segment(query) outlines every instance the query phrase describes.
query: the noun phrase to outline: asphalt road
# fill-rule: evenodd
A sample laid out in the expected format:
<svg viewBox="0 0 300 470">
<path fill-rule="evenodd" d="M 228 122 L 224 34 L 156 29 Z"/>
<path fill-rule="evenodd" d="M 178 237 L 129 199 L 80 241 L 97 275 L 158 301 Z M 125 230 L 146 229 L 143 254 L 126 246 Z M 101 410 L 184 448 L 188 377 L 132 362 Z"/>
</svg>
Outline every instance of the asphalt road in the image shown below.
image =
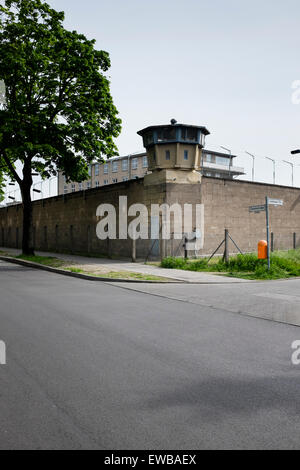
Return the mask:
<svg viewBox="0 0 300 470">
<path fill-rule="evenodd" d="M 139 292 L 122 286 L 80 280 L 0 262 L 0 339 L 7 343 L 7 365 L 0 366 L 0 449 L 248 449 L 300 448 L 300 367 L 291 364 L 291 343 L 300 338 L 300 327 L 255 318 L 243 311 L 243 301 L 239 298 L 239 313 L 232 308 L 241 286 L 161 286 L 147 287 L 154 292 Z M 294 284 L 280 284 L 281 305 L 283 314 L 287 298 L 294 295 L 296 303 L 300 281 L 290 281 Z M 259 303 L 262 285 L 257 285 L 257 295 L 253 284 L 244 284 L 242 294 L 245 299 L 245 310 L 249 309 L 250 295 Z M 271 283 L 262 291 L 276 294 L 276 283 Z"/>
</svg>

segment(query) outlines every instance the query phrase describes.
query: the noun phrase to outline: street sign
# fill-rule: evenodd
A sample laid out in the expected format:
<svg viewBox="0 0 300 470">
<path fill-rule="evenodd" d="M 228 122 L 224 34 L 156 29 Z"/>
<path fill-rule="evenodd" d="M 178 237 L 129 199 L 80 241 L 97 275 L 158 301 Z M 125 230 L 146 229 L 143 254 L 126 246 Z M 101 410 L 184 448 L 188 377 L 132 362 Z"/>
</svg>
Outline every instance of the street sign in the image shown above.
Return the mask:
<svg viewBox="0 0 300 470">
<path fill-rule="evenodd" d="M 260 212 L 266 211 L 266 205 L 264 204 L 262 205 L 250 206 L 249 208 L 249 212 L 259 213 Z"/>
<path fill-rule="evenodd" d="M 268 198 L 268 204 L 271 205 L 279 206 L 283 206 L 283 200 L 277 199 Z"/>
</svg>

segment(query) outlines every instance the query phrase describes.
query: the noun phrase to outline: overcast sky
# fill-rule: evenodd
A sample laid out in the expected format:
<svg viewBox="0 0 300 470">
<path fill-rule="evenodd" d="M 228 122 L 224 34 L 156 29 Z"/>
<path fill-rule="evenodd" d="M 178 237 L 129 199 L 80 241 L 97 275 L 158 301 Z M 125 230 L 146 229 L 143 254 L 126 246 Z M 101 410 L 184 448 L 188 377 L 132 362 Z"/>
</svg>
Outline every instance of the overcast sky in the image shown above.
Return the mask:
<svg viewBox="0 0 300 470">
<path fill-rule="evenodd" d="M 245 167 L 249 179 L 251 171 L 251 159 L 244 154 L 245 149 L 257 155 L 256 180 L 272 182 L 272 163 L 261 157 L 268 156 L 277 159 L 277 183 L 291 184 L 291 169 L 279 161 L 285 159 L 291 160 L 290 150 L 300 147 L 300 106 L 292 103 L 292 83 L 300 78 L 300 36 L 299 32 L 300 0 L 254 0 L 250 1 L 240 0 L 111 0 L 47 0 L 56 10 L 64 10 L 66 14 L 65 27 L 75 29 L 97 40 L 97 48 L 110 52 L 112 64 L 110 71 L 112 95 L 123 122 L 123 129 L 117 143 L 121 155 L 143 149 L 141 139 L 135 132 L 148 125 L 166 123 L 173 117 L 179 122 L 206 126 L 211 133 L 207 140 L 207 148 L 220 150 L 219 145 L 227 147 L 239 156 L 235 163 Z M 300 186 L 300 165 L 295 170 L 295 185 Z"/>
</svg>

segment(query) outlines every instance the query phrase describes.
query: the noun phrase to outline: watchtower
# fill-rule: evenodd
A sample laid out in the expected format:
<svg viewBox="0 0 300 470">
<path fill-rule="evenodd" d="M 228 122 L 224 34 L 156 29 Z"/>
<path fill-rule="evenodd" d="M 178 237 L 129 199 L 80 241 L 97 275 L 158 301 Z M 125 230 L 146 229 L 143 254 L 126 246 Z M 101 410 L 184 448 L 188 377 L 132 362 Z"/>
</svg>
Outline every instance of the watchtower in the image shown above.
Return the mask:
<svg viewBox="0 0 300 470">
<path fill-rule="evenodd" d="M 145 184 L 156 184 L 164 182 L 185 183 L 199 183 L 201 179 L 200 171 L 202 151 L 205 145 L 205 137 L 211 133 L 203 126 L 198 126 L 182 124 L 178 124 L 176 120 L 172 119 L 170 125 L 157 125 L 148 127 L 138 132 L 143 139 L 144 146 L 147 152 L 149 165 L 149 169 L 152 173 L 145 176 Z"/>
</svg>

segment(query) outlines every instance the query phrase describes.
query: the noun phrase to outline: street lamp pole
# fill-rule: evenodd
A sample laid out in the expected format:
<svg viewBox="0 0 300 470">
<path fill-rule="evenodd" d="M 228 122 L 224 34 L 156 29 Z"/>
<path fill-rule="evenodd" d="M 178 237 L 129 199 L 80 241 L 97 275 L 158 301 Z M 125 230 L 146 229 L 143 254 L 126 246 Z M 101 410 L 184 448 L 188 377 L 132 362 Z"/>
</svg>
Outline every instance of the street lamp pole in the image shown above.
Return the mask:
<svg viewBox="0 0 300 470">
<path fill-rule="evenodd" d="M 49 178 L 49 197 L 51 197 L 51 181 L 55 180 L 56 178 L 57 180 L 57 176 L 52 176 L 54 177 Z"/>
<path fill-rule="evenodd" d="M 32 188 L 34 189 L 32 189 L 34 194 L 35 193 L 41 194 L 41 198 L 43 199 L 42 184 L 44 182 L 40 181 L 42 182 L 35 183 Z M 40 190 L 36 189 L 35 190 L 35 186 L 39 185 L 40 184 L 41 184 L 41 188 Z M 33 199 L 34 201 L 34 196 Z"/>
<path fill-rule="evenodd" d="M 246 151 L 244 152 L 249 155 L 252 159 L 253 160 L 252 171 L 252 180 L 254 183 L 255 171 L 255 156 L 252 154 Z"/>
<path fill-rule="evenodd" d="M 294 163 L 284 160 L 282 161 L 290 165 L 291 165 L 292 171 L 292 187 L 294 187 Z"/>
<path fill-rule="evenodd" d="M 220 146 L 220 148 L 221 148 L 229 153 L 230 157 L 229 166 L 229 175 L 231 174 L 232 158 L 232 154 L 231 150 L 223 146 Z"/>
<path fill-rule="evenodd" d="M 11 190 L 8 194 L 8 199 L 14 201 L 15 201 L 15 194 L 16 190 L 12 191 Z M 13 194 L 13 197 L 9 195 L 12 194 Z"/>
<path fill-rule="evenodd" d="M 273 163 L 273 183 L 275 186 L 276 176 L 276 161 L 273 159 L 269 157 L 264 157 L 269 160 Z"/>
</svg>

